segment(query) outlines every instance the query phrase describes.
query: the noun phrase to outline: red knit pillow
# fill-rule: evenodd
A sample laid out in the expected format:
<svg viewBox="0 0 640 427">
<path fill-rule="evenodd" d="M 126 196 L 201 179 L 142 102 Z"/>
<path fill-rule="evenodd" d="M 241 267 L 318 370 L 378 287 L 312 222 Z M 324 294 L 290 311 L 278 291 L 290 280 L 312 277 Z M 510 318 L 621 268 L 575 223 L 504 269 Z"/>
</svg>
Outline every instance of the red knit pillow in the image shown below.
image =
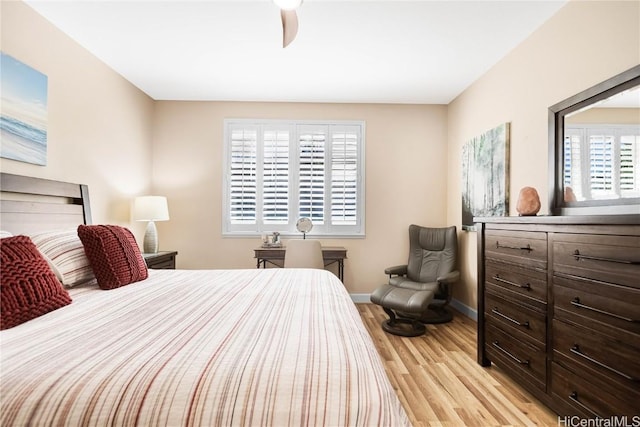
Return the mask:
<svg viewBox="0 0 640 427">
<path fill-rule="evenodd" d="M 0 329 L 7 329 L 13 327 L 71 303 L 71 298 L 50 268 L 47 262 L 42 256 L 28 236 L 17 236 L 0 239 Z"/>
<path fill-rule="evenodd" d="M 114 225 L 79 225 L 78 230 L 78 235 L 83 244 L 85 252 L 101 289 L 113 289 L 148 278 L 147 267 L 132 233 L 128 229 Z"/>
</svg>

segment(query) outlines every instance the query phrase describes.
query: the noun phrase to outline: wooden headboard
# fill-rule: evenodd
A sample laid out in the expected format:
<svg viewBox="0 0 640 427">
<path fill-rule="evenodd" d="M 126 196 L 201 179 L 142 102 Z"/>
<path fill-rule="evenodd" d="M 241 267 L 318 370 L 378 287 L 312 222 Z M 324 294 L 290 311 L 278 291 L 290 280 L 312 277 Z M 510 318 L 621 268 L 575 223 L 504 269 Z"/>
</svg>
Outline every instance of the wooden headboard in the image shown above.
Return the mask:
<svg viewBox="0 0 640 427">
<path fill-rule="evenodd" d="M 8 231 L 15 235 L 20 234 L 31 234 L 44 231 L 77 227 L 80 224 L 91 224 L 91 214 L 88 190 L 86 185 L 70 183 L 46 179 L 4 173 L 0 173 L 0 229 Z"/>
</svg>

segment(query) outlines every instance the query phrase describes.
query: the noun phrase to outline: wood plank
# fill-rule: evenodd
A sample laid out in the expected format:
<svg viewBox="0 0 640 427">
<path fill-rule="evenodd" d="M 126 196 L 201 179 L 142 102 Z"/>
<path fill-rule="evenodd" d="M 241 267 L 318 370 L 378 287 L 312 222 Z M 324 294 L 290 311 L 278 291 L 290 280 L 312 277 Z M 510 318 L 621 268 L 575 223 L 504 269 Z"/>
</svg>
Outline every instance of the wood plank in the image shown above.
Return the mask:
<svg viewBox="0 0 640 427">
<path fill-rule="evenodd" d="M 5 173 L 1 173 L 0 178 L 0 186 L 4 192 L 22 193 L 38 195 L 43 195 L 74 198 L 79 200 L 82 196 L 80 185 L 41 178 L 21 176 Z"/>
<path fill-rule="evenodd" d="M 455 311 L 453 322 L 437 325 L 427 325 L 427 333 L 421 337 L 407 338 L 387 334 L 380 328 L 380 323 L 387 318 L 381 307 L 373 304 L 357 304 L 361 317 L 377 348 L 393 387 L 397 392 L 400 400 L 414 426 L 538 426 L 557 425 L 558 421 L 557 415 L 508 377 L 497 367 L 484 368 L 476 362 L 476 322 Z"/>
<path fill-rule="evenodd" d="M 0 173 L 0 223 L 1 228 L 14 234 L 31 234 L 43 231 L 75 227 L 80 224 L 91 224 L 91 212 L 87 185 L 76 184 L 33 177 Z"/>
</svg>

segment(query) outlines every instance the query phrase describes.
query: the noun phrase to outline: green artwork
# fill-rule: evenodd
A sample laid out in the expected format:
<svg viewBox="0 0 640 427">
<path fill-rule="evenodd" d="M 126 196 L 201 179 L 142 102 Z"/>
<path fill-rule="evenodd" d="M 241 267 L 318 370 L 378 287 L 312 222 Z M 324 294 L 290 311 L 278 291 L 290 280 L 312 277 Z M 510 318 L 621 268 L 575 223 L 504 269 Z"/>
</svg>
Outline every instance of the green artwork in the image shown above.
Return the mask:
<svg viewBox="0 0 640 427">
<path fill-rule="evenodd" d="M 470 140 L 463 146 L 462 159 L 462 229 L 474 229 L 473 216 L 506 216 L 508 212 L 508 181 L 509 123 L 505 123 L 482 134 Z"/>
</svg>

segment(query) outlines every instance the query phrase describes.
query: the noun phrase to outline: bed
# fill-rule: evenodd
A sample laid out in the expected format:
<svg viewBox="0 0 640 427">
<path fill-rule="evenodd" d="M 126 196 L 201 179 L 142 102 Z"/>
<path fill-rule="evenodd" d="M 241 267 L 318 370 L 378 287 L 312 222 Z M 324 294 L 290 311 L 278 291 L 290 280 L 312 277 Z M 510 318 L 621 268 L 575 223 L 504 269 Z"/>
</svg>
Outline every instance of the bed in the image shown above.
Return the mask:
<svg viewBox="0 0 640 427">
<path fill-rule="evenodd" d="M 108 425 L 215 426 L 219 425 L 276 426 L 320 425 L 329 426 L 404 426 L 410 423 L 384 371 L 378 353 L 342 283 L 329 271 L 308 269 L 255 269 L 247 270 L 149 270 L 146 279 L 105 291 L 92 279 L 67 289 L 72 303 L 0 332 L 0 425 Z M 51 226 L 61 227 L 90 222 L 87 187 L 2 174 L 3 199 L 8 196 L 16 200 L 2 200 L 2 229 L 15 234 L 39 233 Z M 58 193 L 65 187 L 64 203 L 50 203 L 49 194 L 43 202 L 24 201 L 22 194 Z M 54 218 L 49 225 L 43 218 Z"/>
</svg>

